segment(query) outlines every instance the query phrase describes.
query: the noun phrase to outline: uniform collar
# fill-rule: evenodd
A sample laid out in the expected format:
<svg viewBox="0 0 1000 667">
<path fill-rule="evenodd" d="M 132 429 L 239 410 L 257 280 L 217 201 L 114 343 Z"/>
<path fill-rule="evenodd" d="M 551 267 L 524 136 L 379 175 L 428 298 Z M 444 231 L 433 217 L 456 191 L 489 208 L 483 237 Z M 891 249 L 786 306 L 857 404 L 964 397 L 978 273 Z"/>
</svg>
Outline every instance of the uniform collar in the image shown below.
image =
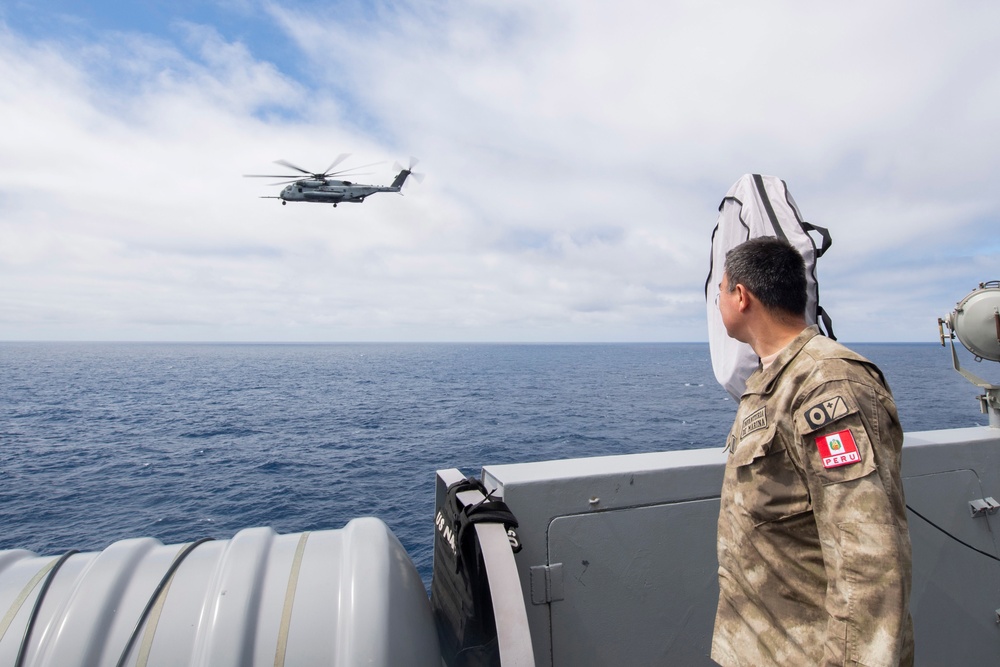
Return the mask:
<svg viewBox="0 0 1000 667">
<path fill-rule="evenodd" d="M 772 364 L 765 371 L 760 367 L 748 378 L 747 385 L 744 395 L 753 394 L 766 394 L 770 393 L 775 382 L 787 366 L 798 354 L 809 341 L 820 333 L 818 325 L 813 325 L 805 328 L 780 352 Z"/>
</svg>

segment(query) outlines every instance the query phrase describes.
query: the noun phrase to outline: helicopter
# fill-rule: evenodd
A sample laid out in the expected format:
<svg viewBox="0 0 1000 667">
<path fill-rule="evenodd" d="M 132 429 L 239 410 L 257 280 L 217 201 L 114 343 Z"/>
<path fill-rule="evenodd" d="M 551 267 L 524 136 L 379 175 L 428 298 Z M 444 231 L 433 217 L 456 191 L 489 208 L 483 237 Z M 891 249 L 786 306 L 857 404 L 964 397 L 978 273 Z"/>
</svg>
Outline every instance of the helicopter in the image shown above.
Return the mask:
<svg viewBox="0 0 1000 667">
<path fill-rule="evenodd" d="M 409 166 L 405 168 L 397 164 L 399 171 L 391 184 L 387 186 L 362 184 L 336 178 L 346 176 L 350 172 L 381 163 L 374 163 L 337 171 L 333 170 L 351 155 L 341 153 L 324 172 L 314 173 L 284 160 L 276 160 L 275 163 L 306 175 L 277 183 L 274 185 L 287 185 L 278 196 L 264 196 L 260 198 L 280 199 L 285 206 L 288 202 L 310 202 L 331 204 L 335 207 L 341 202 L 362 203 L 370 195 L 382 192 L 399 192 L 406 181 L 411 175 L 421 182 L 423 174 L 414 174 L 412 170 L 419 160 L 411 158 Z M 244 177 L 278 178 L 288 178 L 289 174 L 275 175 L 245 174 Z"/>
</svg>

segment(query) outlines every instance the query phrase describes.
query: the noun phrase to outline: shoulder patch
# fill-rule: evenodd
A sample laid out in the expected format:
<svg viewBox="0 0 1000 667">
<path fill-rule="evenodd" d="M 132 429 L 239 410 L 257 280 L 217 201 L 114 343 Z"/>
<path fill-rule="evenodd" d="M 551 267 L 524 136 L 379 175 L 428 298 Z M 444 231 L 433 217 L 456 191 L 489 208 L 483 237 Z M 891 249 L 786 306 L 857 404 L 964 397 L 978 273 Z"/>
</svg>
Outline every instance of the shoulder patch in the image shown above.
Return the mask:
<svg viewBox="0 0 1000 667">
<path fill-rule="evenodd" d="M 767 427 L 766 408 L 762 407 L 742 420 L 740 438 L 742 440 L 748 435 L 753 432 Z"/>
<path fill-rule="evenodd" d="M 838 395 L 829 398 L 807 409 L 804 413 L 809 426 L 815 429 L 819 428 L 835 420 L 848 414 L 849 410 L 844 398 Z"/>
<path fill-rule="evenodd" d="M 841 431 L 816 437 L 816 442 L 824 468 L 828 469 L 861 462 L 861 456 L 851 429 Z"/>
</svg>

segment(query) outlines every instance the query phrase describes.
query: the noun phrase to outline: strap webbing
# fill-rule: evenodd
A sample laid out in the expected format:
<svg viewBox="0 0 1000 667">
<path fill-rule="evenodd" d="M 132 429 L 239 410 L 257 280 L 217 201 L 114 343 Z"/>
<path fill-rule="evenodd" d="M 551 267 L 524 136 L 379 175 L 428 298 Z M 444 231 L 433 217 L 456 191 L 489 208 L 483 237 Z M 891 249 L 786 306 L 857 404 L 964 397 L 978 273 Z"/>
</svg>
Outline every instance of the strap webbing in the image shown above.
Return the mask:
<svg viewBox="0 0 1000 667">
<path fill-rule="evenodd" d="M 55 565 L 59 557 L 53 557 L 45 566 L 34 575 L 24 587 L 3 618 L 0 622 L 0 640 L 2 640 L 7 630 L 18 612 L 31 592 L 46 575 Z"/>
<path fill-rule="evenodd" d="M 778 221 L 772 205 L 764 187 L 763 180 L 760 174 L 753 174 L 754 182 L 765 209 L 776 235 L 783 240 L 788 240 Z"/>
<path fill-rule="evenodd" d="M 291 615 L 302 561 L 309 532 L 301 533 L 296 549 L 289 576 L 282 613 L 274 662 L 274 667 L 284 667 Z"/>
</svg>

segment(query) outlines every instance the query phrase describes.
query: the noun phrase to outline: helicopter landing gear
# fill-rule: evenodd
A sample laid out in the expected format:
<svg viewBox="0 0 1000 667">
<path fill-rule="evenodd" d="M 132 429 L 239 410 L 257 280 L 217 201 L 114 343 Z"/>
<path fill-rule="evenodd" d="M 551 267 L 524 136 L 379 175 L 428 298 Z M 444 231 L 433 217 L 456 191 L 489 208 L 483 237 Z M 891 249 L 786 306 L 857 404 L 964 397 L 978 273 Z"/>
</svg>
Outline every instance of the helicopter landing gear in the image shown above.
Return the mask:
<svg viewBox="0 0 1000 667">
<path fill-rule="evenodd" d="M 337 207 L 337 203 L 335 203 L 334 202 L 333 207 Z"/>
<path fill-rule="evenodd" d="M 282 204 L 283 205 L 287 205 L 287 201 L 284 201 L 283 199 Z"/>
</svg>

